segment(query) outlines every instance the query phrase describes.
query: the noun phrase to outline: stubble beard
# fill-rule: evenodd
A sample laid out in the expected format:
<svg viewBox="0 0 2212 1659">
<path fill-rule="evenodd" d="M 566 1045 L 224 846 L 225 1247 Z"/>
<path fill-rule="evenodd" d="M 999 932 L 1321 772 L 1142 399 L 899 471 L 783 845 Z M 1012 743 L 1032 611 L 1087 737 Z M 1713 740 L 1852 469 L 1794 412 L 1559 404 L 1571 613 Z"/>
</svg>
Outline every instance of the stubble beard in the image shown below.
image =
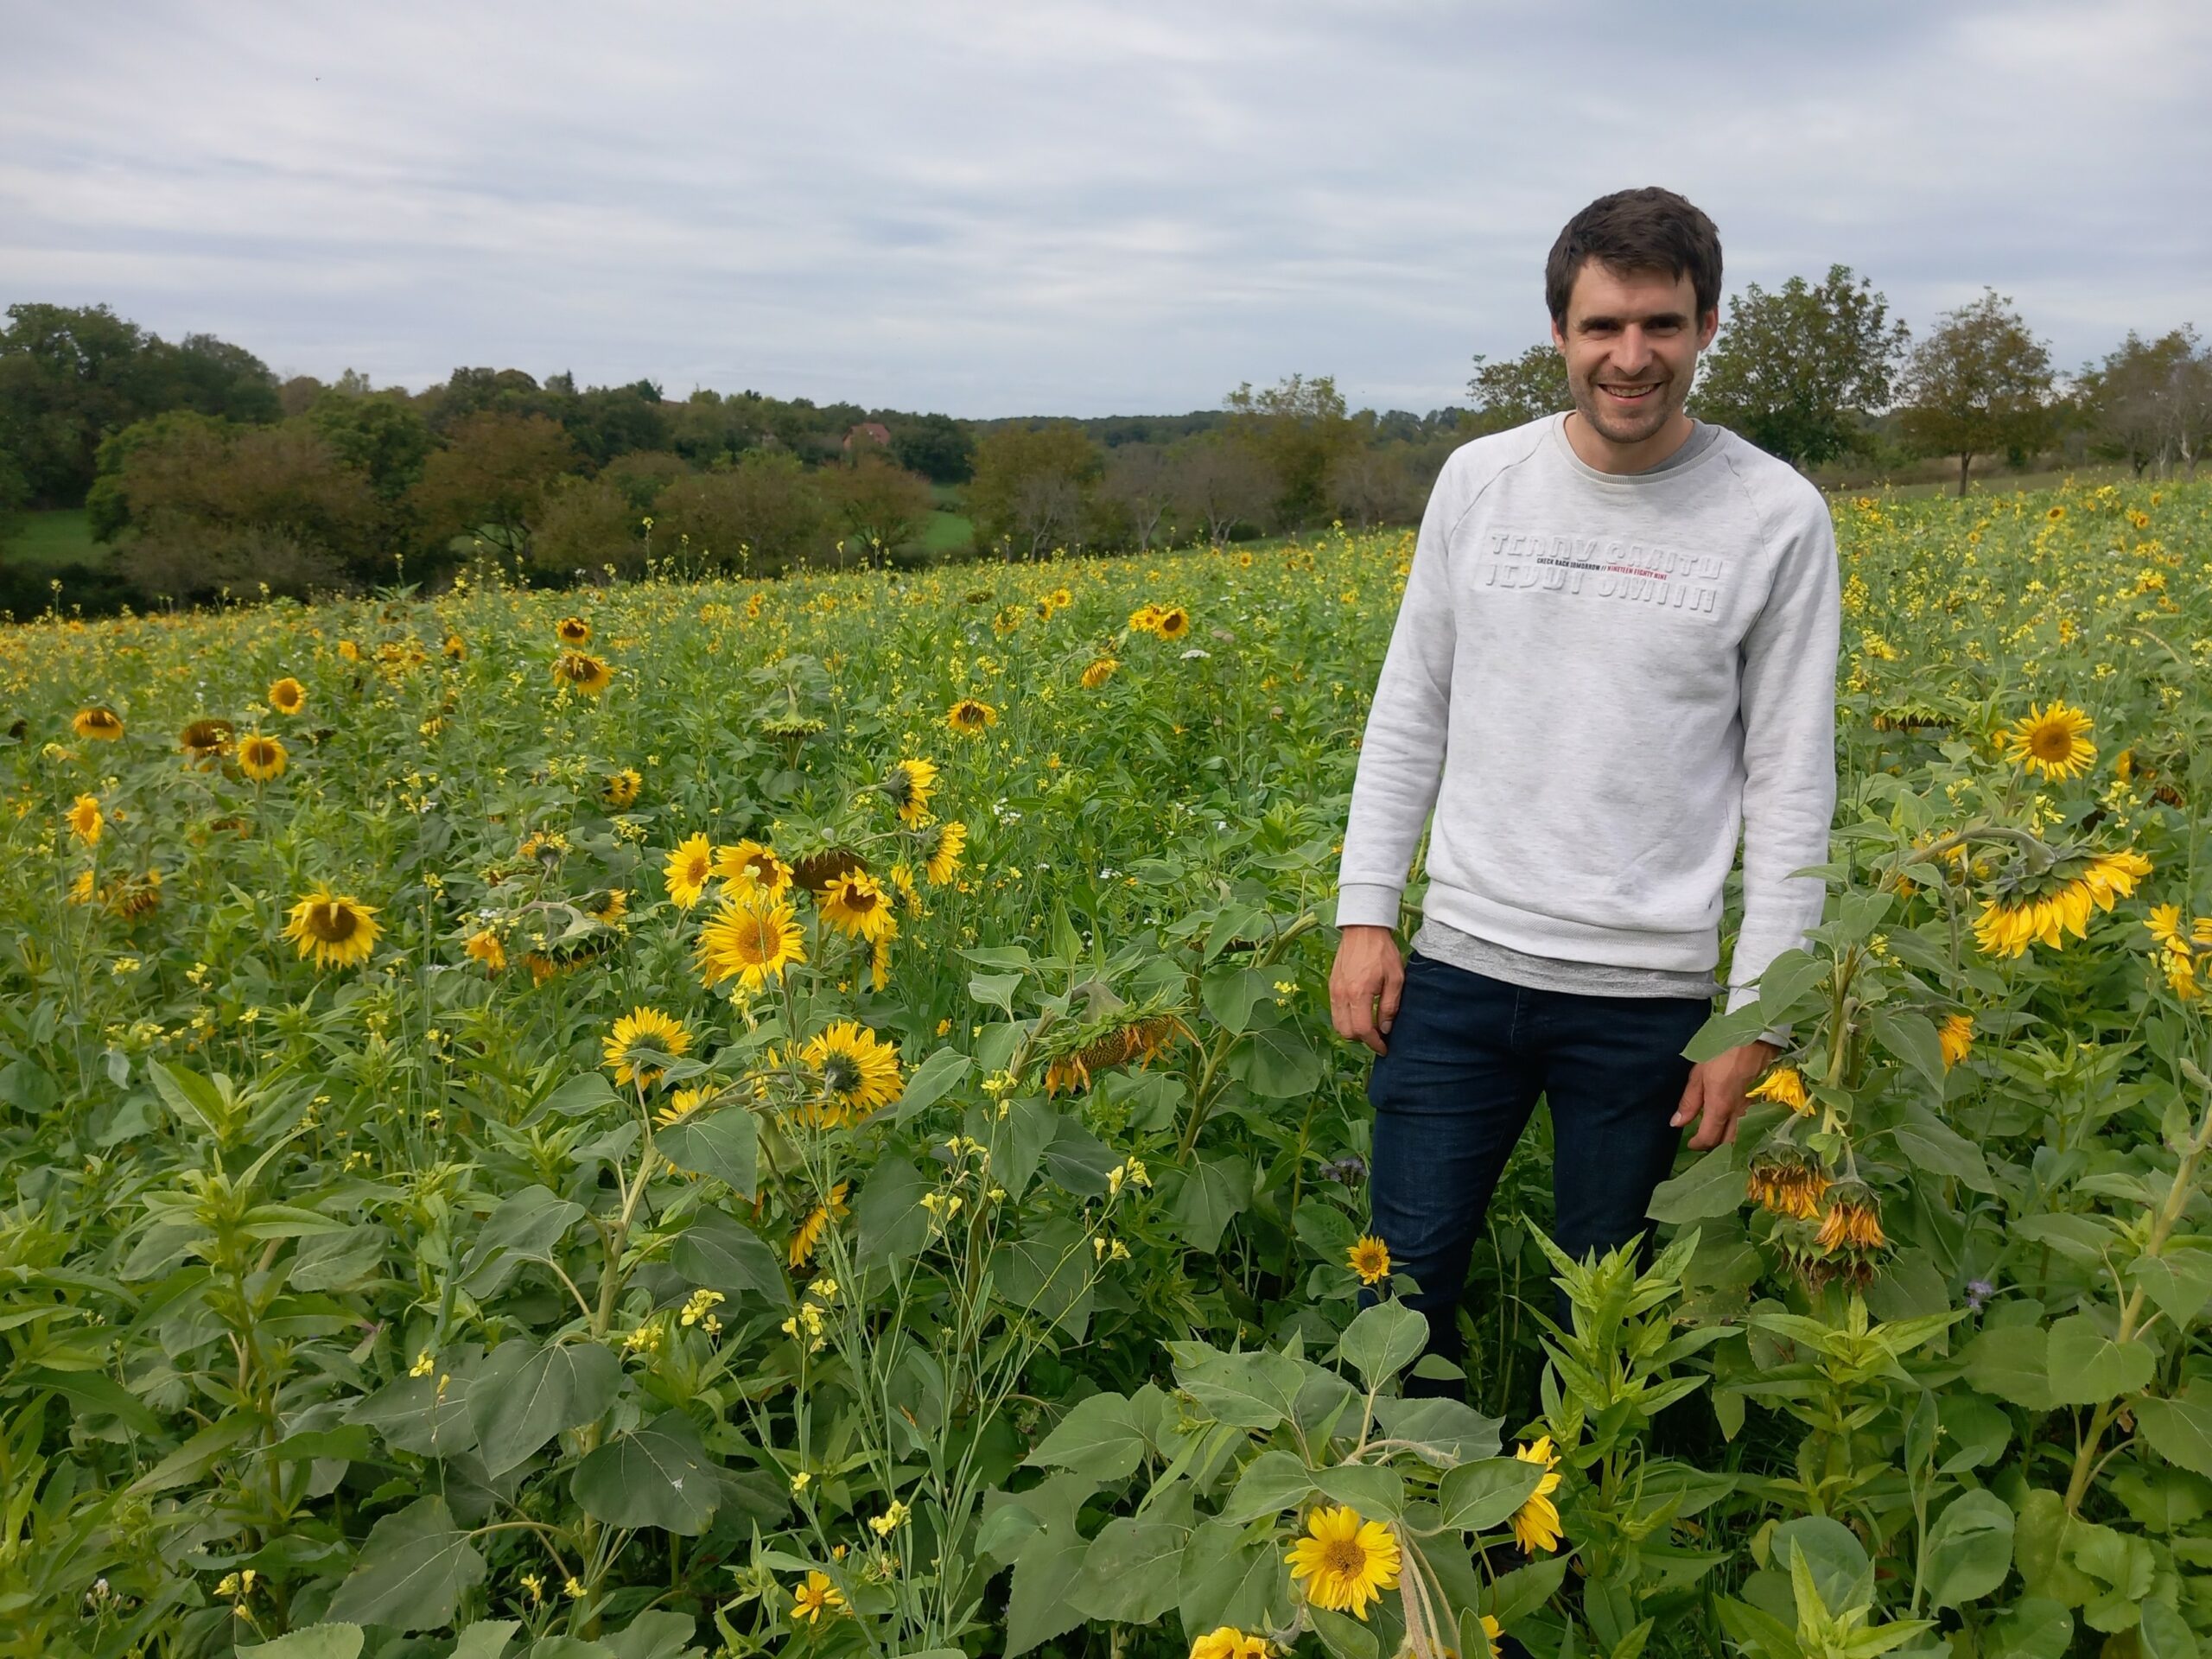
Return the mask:
<svg viewBox="0 0 2212 1659">
<path fill-rule="evenodd" d="M 1608 406 L 1592 381 L 1578 379 L 1571 384 L 1577 411 L 1595 432 L 1610 442 L 1624 445 L 1643 442 L 1660 431 L 1674 416 L 1683 402 L 1677 391 L 1677 383 L 1671 378 L 1659 385 L 1649 398 L 1648 409 L 1617 412 Z"/>
</svg>

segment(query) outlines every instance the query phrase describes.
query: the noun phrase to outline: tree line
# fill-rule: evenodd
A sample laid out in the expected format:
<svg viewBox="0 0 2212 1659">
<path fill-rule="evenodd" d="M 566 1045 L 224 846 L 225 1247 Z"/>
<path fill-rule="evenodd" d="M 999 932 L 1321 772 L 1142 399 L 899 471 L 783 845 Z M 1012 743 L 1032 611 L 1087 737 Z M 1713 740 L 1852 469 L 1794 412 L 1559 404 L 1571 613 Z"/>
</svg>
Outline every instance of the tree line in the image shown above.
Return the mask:
<svg viewBox="0 0 2212 1659">
<path fill-rule="evenodd" d="M 1294 374 L 1268 388 L 1241 385 L 1216 409 L 1182 415 L 985 421 L 702 389 L 673 401 L 651 381 L 578 389 L 572 375 L 464 367 L 423 391 L 376 386 L 360 374 L 281 380 L 246 348 L 201 334 L 169 343 L 103 307 L 16 304 L 0 336 L 0 537 L 12 509 L 84 506 L 94 537 L 115 549 L 111 596 L 192 602 L 260 590 L 296 594 L 436 577 L 486 551 L 543 582 L 638 575 L 656 562 L 678 571 L 776 575 L 796 566 L 1151 548 L 1344 522 L 1359 527 L 1415 519 L 1442 461 L 1459 443 L 1569 406 L 1563 365 L 1548 340 L 1501 362 L 1476 356 L 1468 404 L 1427 412 L 1351 410 L 1331 377 Z M 1848 462 L 1882 470 L 1927 455 L 1955 460 L 1962 493 L 1976 458 L 2022 466 L 2055 447 L 2158 470 L 2193 469 L 2212 419 L 2212 357 L 2186 325 L 2150 340 L 2135 334 L 2067 377 L 2009 300 L 1990 289 L 1914 338 L 1870 281 L 1838 264 L 1823 277 L 1732 295 L 1720 335 L 1701 360 L 1690 408 L 1808 472 Z M 974 525 L 966 544 L 942 534 L 948 506 Z M 35 608 L 0 590 L 0 609 Z"/>
</svg>

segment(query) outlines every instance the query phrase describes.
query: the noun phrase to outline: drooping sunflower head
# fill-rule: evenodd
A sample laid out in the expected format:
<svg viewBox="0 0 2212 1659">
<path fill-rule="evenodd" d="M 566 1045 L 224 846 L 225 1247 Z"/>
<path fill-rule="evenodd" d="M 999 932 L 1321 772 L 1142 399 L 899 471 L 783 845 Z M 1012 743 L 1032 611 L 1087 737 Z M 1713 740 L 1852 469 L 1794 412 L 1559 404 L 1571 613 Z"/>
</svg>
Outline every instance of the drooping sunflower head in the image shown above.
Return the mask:
<svg viewBox="0 0 2212 1659">
<path fill-rule="evenodd" d="M 506 964 L 506 956 L 503 944 L 497 932 L 486 927 L 470 935 L 465 943 L 465 952 L 470 959 L 483 963 L 489 971 L 495 974 L 503 971 Z"/>
<path fill-rule="evenodd" d="M 618 1086 L 635 1083 L 641 1089 L 648 1087 L 663 1074 L 664 1067 L 643 1058 L 649 1052 L 678 1058 L 690 1050 L 694 1038 L 686 1027 L 675 1018 L 652 1007 L 637 1007 L 629 1014 L 620 1017 L 603 1042 L 603 1064 L 613 1068 Z"/>
<path fill-rule="evenodd" d="M 715 861 L 711 845 L 703 832 L 688 836 L 669 853 L 664 869 L 667 895 L 680 908 L 688 910 L 696 904 L 714 873 Z"/>
<path fill-rule="evenodd" d="M 289 676 L 279 678 L 270 685 L 266 696 L 271 710 L 288 716 L 296 715 L 303 709 L 307 697 L 306 689 L 296 678 Z"/>
<path fill-rule="evenodd" d="M 897 1051 L 854 1020 L 835 1021 L 804 1046 L 800 1057 L 817 1080 L 815 1098 L 807 1103 L 809 1121 L 823 1123 L 851 1122 L 897 1099 L 902 1085 Z"/>
<path fill-rule="evenodd" d="M 1960 1012 L 1948 1015 L 1938 1027 L 1938 1035 L 1944 1065 L 1948 1069 L 1966 1058 L 1972 1047 L 1974 1037 L 1974 1021 L 1971 1013 Z"/>
<path fill-rule="evenodd" d="M 220 755 L 227 749 L 235 728 L 230 721 L 219 718 L 200 718 L 189 722 L 180 734 L 180 745 L 188 760 L 205 763 Z"/>
<path fill-rule="evenodd" d="M 896 808 L 900 821 L 910 825 L 920 824 L 929 817 L 928 804 L 935 787 L 939 770 L 932 761 L 923 758 L 904 759 L 888 770 L 880 786 Z"/>
<path fill-rule="evenodd" d="M 96 741 L 113 741 L 121 739 L 124 733 L 124 722 L 113 710 L 104 706 L 92 706 L 80 710 L 72 719 L 72 729 L 78 738 Z"/>
<path fill-rule="evenodd" d="M 1119 660 L 1109 656 L 1103 656 L 1095 659 L 1084 669 L 1081 675 L 1081 683 L 1084 690 L 1095 690 L 1106 684 L 1121 665 Z"/>
<path fill-rule="evenodd" d="M 296 944 L 302 957 L 312 957 L 319 969 L 348 966 L 367 960 L 380 933 L 375 909 L 348 895 L 335 895 L 325 886 L 302 897 L 292 908 L 283 936 Z"/>
<path fill-rule="evenodd" d="M 582 647 L 588 643 L 592 636 L 592 630 L 588 623 L 578 616 L 571 615 L 563 619 L 556 626 L 555 632 L 561 643 L 573 648 Z"/>
<path fill-rule="evenodd" d="M 834 1185 L 825 1203 L 815 1205 L 793 1232 L 786 1250 L 789 1265 L 795 1269 L 809 1262 L 823 1233 L 831 1224 L 849 1213 L 847 1199 L 850 1184 L 841 1180 Z"/>
<path fill-rule="evenodd" d="M 106 817 L 97 797 L 91 794 L 79 794 L 74 799 L 66 817 L 70 833 L 77 839 L 88 846 L 96 845 L 100 837 Z"/>
<path fill-rule="evenodd" d="M 1815 1217 L 1831 1182 L 1818 1164 L 1794 1146 L 1757 1154 L 1746 1174 L 1746 1196 L 1772 1214 L 1808 1221 Z"/>
<path fill-rule="evenodd" d="M 137 920 L 158 909 L 161 902 L 162 877 L 158 869 L 149 869 L 139 874 L 124 876 L 116 883 L 106 901 L 111 912 L 127 921 Z"/>
<path fill-rule="evenodd" d="M 1368 1235 L 1358 1239 L 1347 1252 L 1347 1265 L 1364 1284 L 1372 1286 L 1388 1278 L 1391 1271 L 1391 1257 L 1386 1243 L 1378 1236 Z"/>
<path fill-rule="evenodd" d="M 945 723 L 951 731 L 964 735 L 976 735 L 996 723 L 999 717 L 997 709 L 987 702 L 975 697 L 964 697 L 954 702 L 945 717 Z"/>
<path fill-rule="evenodd" d="M 1531 1494 L 1510 1518 L 1510 1525 L 1517 1544 L 1527 1553 L 1550 1552 L 1557 1549 L 1561 1534 L 1561 1521 L 1553 1494 L 1559 1486 L 1560 1478 L 1555 1469 L 1560 1458 L 1548 1435 L 1517 1447 L 1515 1455 L 1517 1459 L 1541 1465 L 1546 1470 Z"/>
<path fill-rule="evenodd" d="M 1265 1635 L 1249 1634 L 1233 1625 L 1223 1625 L 1195 1639 L 1190 1649 L 1189 1659 L 1268 1659 L 1272 1650 Z"/>
<path fill-rule="evenodd" d="M 873 875 L 856 870 L 834 880 L 823 893 L 818 902 L 823 919 L 846 933 L 874 944 L 896 932 L 896 923 L 888 897 Z"/>
<path fill-rule="evenodd" d="M 762 893 L 723 898 L 713 918 L 702 928 L 697 947 L 697 966 L 704 984 L 710 988 L 726 980 L 733 980 L 747 995 L 759 992 L 770 979 L 780 979 L 788 966 L 804 961 L 804 936 L 790 906 Z"/>
<path fill-rule="evenodd" d="M 950 820 L 938 826 L 935 837 L 930 843 L 925 860 L 925 874 L 932 886 L 944 886 L 953 880 L 960 867 L 967 834 L 965 823 L 958 820 Z"/>
<path fill-rule="evenodd" d="M 772 899 L 780 897 L 792 883 L 793 872 L 767 844 L 748 838 L 715 849 L 714 871 L 716 877 L 742 893 L 753 893 Z"/>
<path fill-rule="evenodd" d="M 556 683 L 571 688 L 583 695 L 595 697 L 606 690 L 613 680 L 613 672 L 607 663 L 596 656 L 580 651 L 562 652 L 556 659 L 551 672 Z"/>
<path fill-rule="evenodd" d="M 2086 737 L 2094 724 L 2083 711 L 2057 701 L 2046 707 L 2033 704 L 2030 712 L 2001 736 L 2008 757 L 2047 779 L 2064 779 L 2080 775 L 2094 762 L 2097 749 Z"/>
<path fill-rule="evenodd" d="M 1800 1072 L 1793 1067 L 1777 1067 L 1755 1087 L 1746 1091 L 1746 1097 L 1769 1101 L 1786 1106 L 1794 1113 L 1802 1116 L 1811 1113 L 1815 1109 Z"/>
<path fill-rule="evenodd" d="M 629 894 L 626 889 L 612 888 L 599 891 L 587 896 L 582 904 L 587 913 L 604 925 L 611 927 L 620 922 L 627 915 Z"/>
<path fill-rule="evenodd" d="M 791 879 L 819 898 L 838 880 L 855 872 L 868 873 L 871 868 L 857 852 L 844 847 L 829 845 L 798 856 L 791 866 Z"/>
<path fill-rule="evenodd" d="M 642 788 L 642 776 L 635 768 L 624 767 L 607 775 L 602 781 L 601 798 L 607 804 L 617 810 L 626 810 L 636 802 Z"/>
<path fill-rule="evenodd" d="M 270 781 L 281 775 L 288 766 L 288 755 L 283 743 L 276 738 L 257 733 L 239 741 L 237 756 L 239 770 L 249 779 L 257 783 Z"/>
<path fill-rule="evenodd" d="M 1293 1580 L 1302 1581 L 1307 1600 L 1331 1611 L 1348 1611 L 1364 1621 L 1370 1604 L 1397 1584 L 1402 1565 L 1400 1547 L 1395 1535 L 1381 1522 L 1363 1521 L 1357 1512 L 1345 1506 L 1321 1506 L 1309 1515 L 1306 1534 L 1292 1545 L 1287 1555 Z"/>
</svg>

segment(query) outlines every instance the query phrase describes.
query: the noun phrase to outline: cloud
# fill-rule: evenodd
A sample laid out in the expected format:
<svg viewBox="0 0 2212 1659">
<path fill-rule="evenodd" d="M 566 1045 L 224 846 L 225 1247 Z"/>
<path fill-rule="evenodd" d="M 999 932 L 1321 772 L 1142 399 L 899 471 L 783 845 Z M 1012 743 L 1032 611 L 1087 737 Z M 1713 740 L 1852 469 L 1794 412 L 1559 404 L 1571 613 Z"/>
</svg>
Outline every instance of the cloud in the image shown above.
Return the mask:
<svg viewBox="0 0 2212 1659">
<path fill-rule="evenodd" d="M 2063 4 L 1862 5 L 1840 15 L 1734 4 L 1141 3 L 591 7 L 563 3 L 474 8 L 402 3 L 342 14 L 272 5 L 130 4 L 20 10 L 0 80 L 0 298 L 108 302 L 166 335 L 207 329 L 252 347 L 281 370 L 426 385 L 463 362 L 775 393 L 973 414 L 1167 410 L 1214 405 L 1238 381 L 1332 372 L 1356 404 L 1425 409 L 1461 399 L 1471 353 L 1509 353 L 1542 335 L 1541 257 L 1567 215 L 1605 189 L 1664 181 L 1700 202 L 1721 226 L 1732 284 L 1853 264 L 1916 327 L 1991 283 L 2013 296 L 2065 365 L 2105 351 L 2127 329 L 2212 322 L 2203 282 L 2212 242 L 2196 200 L 2212 151 L 2196 94 L 2212 67 L 2212 12 L 2190 0 Z"/>
</svg>

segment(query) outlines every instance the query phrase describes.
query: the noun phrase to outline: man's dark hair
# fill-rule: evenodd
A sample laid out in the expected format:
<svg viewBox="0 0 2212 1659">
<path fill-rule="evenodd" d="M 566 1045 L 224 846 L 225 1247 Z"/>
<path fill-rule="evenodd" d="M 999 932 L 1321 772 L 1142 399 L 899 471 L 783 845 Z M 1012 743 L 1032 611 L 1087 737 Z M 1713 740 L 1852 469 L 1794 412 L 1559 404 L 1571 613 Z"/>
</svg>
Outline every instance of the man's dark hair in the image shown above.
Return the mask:
<svg viewBox="0 0 2212 1659">
<path fill-rule="evenodd" d="M 1564 326 L 1572 287 L 1585 262 L 1592 258 L 1618 273 L 1662 270 L 1677 280 L 1687 272 L 1693 283 L 1698 318 L 1718 308 L 1722 279 L 1722 255 L 1717 229 L 1707 216 L 1681 195 L 1656 186 L 1612 193 L 1593 201 L 1569 219 L 1548 254 L 1545 273 L 1546 300 L 1554 320 Z"/>
</svg>

